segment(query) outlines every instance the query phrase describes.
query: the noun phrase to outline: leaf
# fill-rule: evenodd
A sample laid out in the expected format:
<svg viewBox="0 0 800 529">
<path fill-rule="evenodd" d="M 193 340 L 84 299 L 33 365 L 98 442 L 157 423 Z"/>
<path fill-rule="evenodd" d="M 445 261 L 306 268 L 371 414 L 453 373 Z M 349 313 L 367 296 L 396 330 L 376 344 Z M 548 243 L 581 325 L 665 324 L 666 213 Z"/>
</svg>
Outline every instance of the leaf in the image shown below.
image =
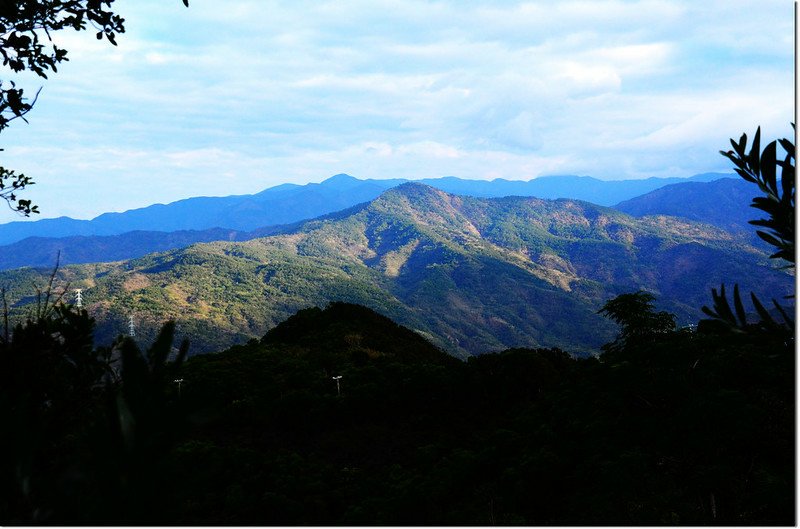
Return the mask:
<svg viewBox="0 0 800 529">
<path fill-rule="evenodd" d="M 781 166 L 782 172 L 781 176 L 782 192 L 782 201 L 793 206 L 793 191 L 795 187 L 795 169 L 791 162 L 793 155 L 787 155 L 784 161 L 779 163 Z"/>
<path fill-rule="evenodd" d="M 170 351 L 173 340 L 175 328 L 175 324 L 174 320 L 170 320 L 163 325 L 155 341 L 148 351 L 147 355 L 149 362 L 151 371 L 155 377 L 159 377 L 162 372 Z"/>
<path fill-rule="evenodd" d="M 189 351 L 190 341 L 185 338 L 182 342 L 179 348 L 177 356 L 174 363 L 175 363 L 176 368 L 180 368 Z"/>
<path fill-rule="evenodd" d="M 756 295 L 751 292 L 751 300 L 754 306 L 762 321 L 770 325 L 775 325 L 775 322 L 771 316 L 758 299 Z"/>
<path fill-rule="evenodd" d="M 781 306 L 777 302 L 774 298 L 773 303 L 777 310 L 778 310 L 787 326 L 793 329 L 794 327 L 794 320 L 790 317 L 787 314 Z"/>
<path fill-rule="evenodd" d="M 736 326 L 736 319 L 727 300 L 724 283 L 720 289 L 720 293 L 718 293 L 716 289 L 712 289 L 713 310 L 705 306 L 703 306 L 701 310 L 708 315 L 715 319 L 723 320 L 733 326 Z"/>
<path fill-rule="evenodd" d="M 780 248 L 784 243 L 772 235 L 768 233 L 761 231 L 757 231 L 756 234 L 762 239 L 769 244 Z"/>
<path fill-rule="evenodd" d="M 794 146 L 791 142 L 791 141 L 785 138 L 783 138 L 779 140 L 779 141 L 784 150 L 787 152 L 790 158 L 794 158 Z"/>
<path fill-rule="evenodd" d="M 736 314 L 742 327 L 744 327 L 747 325 L 746 314 L 742 302 L 740 295 L 739 290 L 738 284 L 735 284 L 733 293 L 734 305 L 736 312 Z"/>
<path fill-rule="evenodd" d="M 743 155 L 744 153 L 744 149 L 747 143 L 747 134 L 743 133 L 738 144 L 732 139 L 730 140 L 732 145 L 734 149 L 738 154 Z"/>
<path fill-rule="evenodd" d="M 759 126 L 754 136 L 750 152 L 747 158 L 748 165 L 752 172 L 757 175 L 761 173 L 760 166 L 760 126 Z"/>
<path fill-rule="evenodd" d="M 776 161 L 777 143 L 774 141 L 768 144 L 761 154 L 760 164 L 762 177 L 768 188 L 775 196 L 777 198 L 779 195 L 776 182 Z"/>
</svg>

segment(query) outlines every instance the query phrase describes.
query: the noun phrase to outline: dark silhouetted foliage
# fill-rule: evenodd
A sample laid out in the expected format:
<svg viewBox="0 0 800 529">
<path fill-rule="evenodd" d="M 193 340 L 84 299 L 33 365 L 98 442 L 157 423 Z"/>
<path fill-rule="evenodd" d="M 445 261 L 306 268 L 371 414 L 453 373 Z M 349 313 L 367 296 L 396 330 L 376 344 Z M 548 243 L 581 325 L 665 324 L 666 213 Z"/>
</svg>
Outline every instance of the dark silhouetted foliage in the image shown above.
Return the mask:
<svg viewBox="0 0 800 529">
<path fill-rule="evenodd" d="M 764 196 L 755 197 L 751 205 L 767 214 L 769 218 L 750 221 L 753 225 L 767 228 L 756 232 L 760 237 L 778 250 L 772 257 L 786 260 L 793 265 L 795 261 L 795 145 L 786 138 L 771 142 L 761 151 L 760 146 L 760 126 L 755 133 L 749 152 L 747 152 L 747 135 L 743 134 L 738 143 L 731 139 L 732 151 L 719 151 L 734 163 L 736 172 L 745 180 L 756 184 Z M 777 146 L 779 142 L 784 152 L 782 159 L 778 157 Z M 779 180 L 777 172 L 778 167 L 781 171 Z"/>
<path fill-rule="evenodd" d="M 160 458 L 169 448 L 177 425 L 173 381 L 189 346 L 185 343 L 174 353 L 175 361 L 167 362 L 172 350 L 173 322 L 167 323 L 148 352 L 144 355 L 130 338 L 120 339 L 113 348 L 94 348 L 94 321 L 86 312 L 62 303 L 63 292 L 56 292 L 51 281 L 45 289 L 39 291 L 37 308 L 24 323 L 19 324 L 0 341 L 0 422 L 4 432 L 0 439 L 0 522 L 4 524 L 30 523 L 47 524 L 68 521 L 75 523 L 99 523 L 111 520 L 132 522 L 147 521 L 147 512 L 142 505 L 156 506 L 159 500 L 158 473 Z"/>
<path fill-rule="evenodd" d="M 768 214 L 769 218 L 750 221 L 753 225 L 767 228 L 756 232 L 758 236 L 778 250 L 769 257 L 786 261 L 785 268 L 795 269 L 795 145 L 786 138 L 771 142 L 761 151 L 760 146 L 760 126 L 756 131 L 749 153 L 747 149 L 747 135 L 743 134 L 738 142 L 731 139 L 732 151 L 719 151 L 734 163 L 736 172 L 745 180 L 756 184 L 764 195 L 754 197 L 751 206 Z M 717 328 L 721 325 L 735 331 L 758 330 L 782 334 L 787 340 L 793 340 L 795 324 L 793 316 L 789 315 L 789 311 L 773 299 L 774 313 L 770 313 L 752 292 L 751 299 L 759 319 L 754 323 L 748 323 L 744 306 L 736 284 L 733 288 L 733 310 L 721 285 L 719 293 L 712 288 L 713 305 L 702 307 L 703 312 L 710 317 Z M 778 142 L 786 153 L 781 160 L 777 153 Z M 778 167 L 782 171 L 778 180 Z M 708 327 L 712 322 L 702 322 Z M 776 320 L 778 314 L 781 321 Z"/>
<path fill-rule="evenodd" d="M 615 350 L 635 342 L 650 341 L 657 339 L 661 335 L 675 330 L 675 316 L 665 311 L 655 312 L 652 302 L 656 299 L 651 293 L 640 291 L 634 293 L 622 294 L 607 302 L 598 312 L 608 317 L 621 326 L 618 336 L 614 342 L 605 346 L 605 350 Z"/>
</svg>

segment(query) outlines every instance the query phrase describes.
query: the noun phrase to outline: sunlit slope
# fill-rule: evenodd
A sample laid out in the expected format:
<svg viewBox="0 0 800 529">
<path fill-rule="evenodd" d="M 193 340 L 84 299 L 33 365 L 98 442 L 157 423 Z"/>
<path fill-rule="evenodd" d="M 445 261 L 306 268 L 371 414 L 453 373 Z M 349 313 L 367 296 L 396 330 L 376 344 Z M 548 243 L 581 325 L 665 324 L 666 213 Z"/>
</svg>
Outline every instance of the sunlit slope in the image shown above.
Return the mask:
<svg viewBox="0 0 800 529">
<path fill-rule="evenodd" d="M 258 337 L 299 309 L 334 301 L 359 302 L 421 333 L 452 354 L 462 356 L 515 346 L 558 346 L 573 351 L 593 351 L 614 335 L 613 325 L 595 313 L 613 295 L 645 287 L 657 295 L 662 308 L 676 312 L 683 324 L 695 321 L 710 298 L 709 288 L 736 282 L 766 298 L 790 293 L 793 279 L 770 264 L 766 255 L 716 227 L 665 217 L 633 218 L 614 210 L 579 201 L 514 197 L 484 199 L 455 196 L 412 182 L 388 191 L 367 205 L 321 220 L 304 223 L 295 232 L 238 243 L 214 242 L 113 264 L 69 266 L 60 271 L 60 278 L 83 290 L 84 305 L 97 317 L 104 341 L 125 330 L 132 313 L 142 338 L 152 334 L 159 321 L 176 318 L 182 331 L 194 341 L 193 352 L 216 350 L 235 341 Z M 15 300 L 30 293 L 31 270 L 3 272 L 2 277 Z"/>
</svg>

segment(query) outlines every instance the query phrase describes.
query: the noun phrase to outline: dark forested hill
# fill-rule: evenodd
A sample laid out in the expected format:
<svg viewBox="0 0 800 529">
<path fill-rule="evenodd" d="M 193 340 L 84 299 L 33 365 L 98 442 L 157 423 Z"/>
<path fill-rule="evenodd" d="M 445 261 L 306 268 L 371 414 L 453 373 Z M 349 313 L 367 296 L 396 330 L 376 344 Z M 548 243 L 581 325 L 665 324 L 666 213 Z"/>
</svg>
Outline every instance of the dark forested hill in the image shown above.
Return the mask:
<svg viewBox="0 0 800 529">
<path fill-rule="evenodd" d="M 340 173 L 322 182 L 303 185 L 285 184 L 269 188 L 257 194 L 221 197 L 198 197 L 181 200 L 168 204 L 157 204 L 120 213 L 105 213 L 91 220 L 78 220 L 65 217 L 29 222 L 13 222 L 0 225 L 0 245 L 6 245 L 30 237 L 104 236 L 121 234 L 132 231 L 152 231 L 207 230 L 213 228 L 224 228 L 228 230 L 249 231 L 267 226 L 291 223 L 324 215 L 374 199 L 384 191 L 406 181 L 398 179 L 382 180 L 361 180 Z M 567 176 L 540 177 L 529 181 L 513 181 L 498 179 L 493 181 L 467 180 L 451 177 L 426 179 L 419 181 L 451 193 L 482 197 L 498 197 L 510 195 L 580 199 L 603 205 L 611 205 L 674 182 L 713 180 L 727 175 L 709 173 L 687 178 L 653 178 L 637 180 L 604 181 L 589 177 Z M 74 241 L 70 243 L 92 248 L 92 241 Z M 112 260 L 98 255 L 93 261 Z M 85 253 L 87 249 L 79 249 L 71 253 Z M 192 242 L 202 242 L 208 240 L 201 237 Z M 159 251 L 158 246 L 149 251 Z"/>
<path fill-rule="evenodd" d="M 340 306 L 303 312 L 278 325 L 265 340 L 190 359 L 181 373 L 185 386 L 180 402 L 186 416 L 206 419 L 191 422 L 169 458 L 170 465 L 154 465 L 155 500 L 139 511 L 139 519 L 186 523 L 317 525 L 792 525 L 794 518 L 794 376 L 792 347 L 778 337 L 740 333 L 673 332 L 617 351 L 615 358 L 575 359 L 557 349 L 516 349 L 448 363 L 423 342 L 393 347 L 392 340 L 414 335 L 362 307 Z M 398 352 L 429 351 L 411 358 Z M 87 495 L 79 499 L 90 504 L 98 499 Z"/>
<path fill-rule="evenodd" d="M 310 355 L 332 366 L 354 360 L 362 363 L 369 358 L 375 359 L 382 358 L 404 362 L 421 362 L 437 364 L 453 365 L 454 359 L 433 345 L 420 335 L 363 306 L 339 302 L 333 302 L 323 309 L 316 307 L 301 310 L 268 331 L 260 341 L 261 345 L 279 348 L 285 352 L 291 352 L 297 355 Z"/>
<path fill-rule="evenodd" d="M 711 287 L 733 282 L 767 299 L 792 292 L 793 278 L 772 268 L 766 255 L 719 229 L 669 217 L 650 217 L 636 219 L 612 209 L 577 201 L 513 197 L 486 199 L 454 196 L 421 184 L 404 184 L 355 209 L 303 224 L 293 231 L 249 241 L 201 244 L 119 263 L 72 266 L 61 269 L 59 278 L 82 290 L 84 303 L 99 322 L 99 338 L 106 342 L 127 328 L 128 316 L 133 315 L 144 338 L 165 319 L 176 318 L 181 333 L 193 338 L 193 352 L 210 351 L 260 335 L 301 308 L 337 301 L 361 303 L 419 332 L 450 353 L 463 356 L 516 346 L 558 346 L 571 351 L 594 351 L 613 335 L 613 325 L 596 313 L 606 300 L 620 293 L 645 288 L 656 294 L 665 309 L 675 312 L 683 324 L 695 321 Z M 20 303 L 30 300 L 30 285 L 39 273 L 29 269 L 4 272 L 0 278 L 9 288 L 9 300 Z"/>
</svg>

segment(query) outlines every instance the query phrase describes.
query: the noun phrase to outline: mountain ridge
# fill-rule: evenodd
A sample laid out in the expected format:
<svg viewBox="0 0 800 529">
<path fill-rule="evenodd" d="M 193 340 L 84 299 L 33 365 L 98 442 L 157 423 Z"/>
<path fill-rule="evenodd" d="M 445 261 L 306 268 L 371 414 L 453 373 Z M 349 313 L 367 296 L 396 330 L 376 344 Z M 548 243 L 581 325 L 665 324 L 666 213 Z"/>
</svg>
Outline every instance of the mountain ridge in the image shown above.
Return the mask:
<svg viewBox="0 0 800 529">
<path fill-rule="evenodd" d="M 163 232 L 196 230 L 200 231 L 215 228 L 250 231 L 267 226 L 293 223 L 343 209 L 375 198 L 388 188 L 410 181 L 406 179 L 360 179 L 341 173 L 320 182 L 303 185 L 281 184 L 254 194 L 219 197 L 196 197 L 183 199 L 167 204 L 155 204 L 122 212 L 104 213 L 90 220 L 80 220 L 64 217 L 34 221 L 17 221 L 0 224 L 0 245 L 7 245 L 29 237 L 108 236 L 134 231 L 159 231 Z M 680 178 L 604 181 L 590 177 L 565 175 L 540 177 L 526 181 L 496 179 L 492 181 L 470 180 L 448 177 L 413 180 L 451 193 L 482 197 L 517 195 L 547 198 L 572 198 L 591 201 L 603 205 L 610 205 L 670 183 L 688 181 Z M 691 177 L 687 180 L 711 180 L 725 175 L 714 173 L 707 173 Z"/>
</svg>

